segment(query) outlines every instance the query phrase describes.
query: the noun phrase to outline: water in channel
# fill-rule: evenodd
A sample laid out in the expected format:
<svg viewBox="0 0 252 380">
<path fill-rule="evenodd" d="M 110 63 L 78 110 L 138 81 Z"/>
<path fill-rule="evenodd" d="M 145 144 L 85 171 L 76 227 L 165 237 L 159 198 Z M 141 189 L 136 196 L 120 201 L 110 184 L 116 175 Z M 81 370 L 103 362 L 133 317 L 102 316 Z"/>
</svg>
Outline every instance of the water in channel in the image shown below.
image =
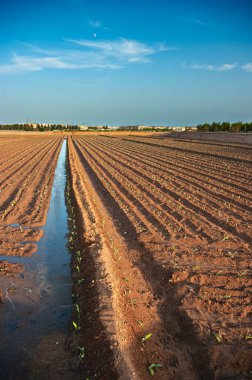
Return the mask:
<svg viewBox="0 0 252 380">
<path fill-rule="evenodd" d="M 37 252 L 28 258 L 4 258 L 10 261 L 24 263 L 25 269 L 18 278 L 4 278 L 0 280 L 1 289 L 5 292 L 6 298 L 4 304 L 0 305 L 0 380 L 34 378 L 38 378 L 41 365 L 41 378 L 46 378 L 45 368 L 49 368 L 53 360 L 60 360 L 64 354 L 64 343 L 70 321 L 72 306 L 71 270 L 70 265 L 71 257 L 66 245 L 68 232 L 67 211 L 65 200 L 66 174 L 65 162 L 66 158 L 67 143 L 64 139 L 57 163 L 48 213 L 43 236 L 37 244 L 38 248 Z"/>
</svg>

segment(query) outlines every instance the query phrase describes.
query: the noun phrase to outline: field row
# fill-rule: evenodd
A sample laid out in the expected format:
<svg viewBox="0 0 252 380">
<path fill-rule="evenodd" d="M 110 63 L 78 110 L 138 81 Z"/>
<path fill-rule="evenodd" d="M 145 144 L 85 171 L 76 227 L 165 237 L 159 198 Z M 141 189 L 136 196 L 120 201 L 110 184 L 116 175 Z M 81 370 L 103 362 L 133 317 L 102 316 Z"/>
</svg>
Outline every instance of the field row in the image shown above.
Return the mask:
<svg viewBox="0 0 252 380">
<path fill-rule="evenodd" d="M 62 141 L 61 137 L 40 137 L 39 136 L 26 138 L 11 138 L 1 139 L 0 145 L 3 145 L 4 150 L 1 155 L 0 166 L 1 170 L 0 175 L 0 235 L 1 239 L 0 250 L 0 254 L 8 255 L 23 256 L 30 255 L 36 250 L 36 246 L 33 242 L 39 240 L 43 231 L 36 229 L 44 224 L 49 203 L 53 178 L 59 152 L 61 147 Z M 24 241 L 29 243 L 23 244 Z"/>
<path fill-rule="evenodd" d="M 133 321 L 144 320 L 144 325 L 151 327 L 159 337 L 159 341 L 152 341 L 156 351 L 155 360 L 167 361 L 161 378 L 165 378 L 164 374 L 178 378 L 188 372 L 193 379 L 199 376 L 206 378 L 223 378 L 230 373 L 236 374 L 236 363 L 244 362 L 244 372 L 248 371 L 252 357 L 249 336 L 252 326 L 249 316 L 252 286 L 250 261 L 251 247 L 252 192 L 251 187 L 251 152 L 244 154 L 242 148 L 232 147 L 212 147 L 202 144 L 179 143 L 175 141 L 161 143 L 137 137 L 95 136 L 76 136 L 69 141 L 69 146 L 71 169 L 75 174 L 78 196 L 87 230 L 93 225 L 107 243 L 115 262 L 115 273 L 119 274 L 117 294 L 121 290 L 125 297 L 120 299 L 120 303 L 127 311 L 119 310 L 137 335 L 141 333 Z M 167 352 L 165 342 L 172 339 L 173 360 L 179 363 L 176 370 L 169 364 L 170 356 Z M 134 281 L 129 279 L 126 287 L 124 281 L 128 267 L 137 269 L 140 274 L 134 273 Z M 140 360 L 135 351 L 132 359 Z M 228 353 L 225 360 L 220 361 L 226 351 Z M 159 323 L 153 327 L 153 321 L 160 319 Z M 155 355 L 150 349 L 147 356 Z M 128 306 L 133 316 L 128 316 Z M 130 343 L 134 348 L 134 337 Z M 126 253 L 119 256 L 121 250 Z M 182 366 L 181 355 L 184 361 Z"/>
<path fill-rule="evenodd" d="M 247 189 L 237 189 L 237 193 L 230 199 L 229 190 L 234 185 L 230 180 L 227 191 L 222 178 L 216 179 L 214 184 L 209 183 L 201 172 L 192 176 L 189 159 L 185 159 L 187 163 L 183 168 L 180 161 L 177 165 L 171 158 L 165 160 L 161 156 L 162 152 L 155 152 L 155 159 L 153 152 L 143 151 L 139 154 L 139 149 L 134 151 L 127 144 L 119 142 L 120 148 L 114 140 L 108 142 L 101 139 L 89 138 L 87 142 L 83 137 L 76 140 L 78 150 L 85 153 L 85 158 L 99 176 L 101 172 L 110 192 L 115 190 L 117 199 L 125 210 L 129 210 L 129 218 L 136 221 L 135 226 L 137 230 L 146 231 L 150 234 L 157 231 L 170 240 L 173 238 L 186 240 L 190 238 L 204 240 L 209 243 L 239 241 L 246 243 L 250 241 L 250 232 L 252 216 L 252 209 L 249 199 L 252 195 Z M 249 181 L 249 173 L 246 174 Z M 205 170 L 211 172 L 210 168 Z"/>
</svg>

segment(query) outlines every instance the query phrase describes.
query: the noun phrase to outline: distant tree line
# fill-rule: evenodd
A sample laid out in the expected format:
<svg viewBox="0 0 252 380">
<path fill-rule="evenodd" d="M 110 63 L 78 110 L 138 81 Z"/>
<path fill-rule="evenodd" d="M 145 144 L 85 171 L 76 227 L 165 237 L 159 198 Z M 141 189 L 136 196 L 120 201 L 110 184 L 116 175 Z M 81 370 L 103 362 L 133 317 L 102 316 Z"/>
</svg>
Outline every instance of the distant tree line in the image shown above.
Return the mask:
<svg viewBox="0 0 252 380">
<path fill-rule="evenodd" d="M 25 123 L 23 124 L 0 124 L 0 130 L 15 130 L 34 131 L 43 131 L 62 130 L 79 130 L 79 126 L 77 125 L 69 125 L 55 124 L 51 124 L 47 125 L 38 123 L 34 124 Z M 35 125 L 36 127 L 33 126 Z"/>
<path fill-rule="evenodd" d="M 233 133 L 243 132 L 247 133 L 248 132 L 252 132 L 252 122 L 246 123 L 240 121 L 238 122 L 231 123 L 227 122 L 218 122 L 199 124 L 197 127 L 197 131 L 202 132 L 235 132 Z"/>
<path fill-rule="evenodd" d="M 21 130 L 32 131 L 33 129 L 33 127 L 31 125 L 27 124 L 21 124 L 23 125 L 17 124 L 4 124 L 0 125 L 0 130 Z"/>
</svg>

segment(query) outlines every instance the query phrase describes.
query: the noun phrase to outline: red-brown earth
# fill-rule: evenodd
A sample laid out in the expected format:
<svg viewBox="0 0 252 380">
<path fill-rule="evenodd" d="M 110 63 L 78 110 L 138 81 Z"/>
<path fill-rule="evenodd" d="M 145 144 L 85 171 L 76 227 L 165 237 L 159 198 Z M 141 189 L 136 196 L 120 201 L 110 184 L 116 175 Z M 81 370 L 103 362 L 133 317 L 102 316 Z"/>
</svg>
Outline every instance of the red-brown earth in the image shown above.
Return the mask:
<svg viewBox="0 0 252 380">
<path fill-rule="evenodd" d="M 80 134 L 69 138 L 69 163 L 76 232 L 73 232 L 73 246 L 76 252 L 74 278 L 77 303 L 83 312 L 78 321 L 81 329 L 76 338 L 80 346 L 85 346 L 86 355 L 83 367 L 87 377 L 103 378 L 147 379 L 153 367 L 157 379 L 252 379 L 251 262 L 251 241 L 252 191 L 251 187 L 252 151 L 248 146 L 235 146 L 178 141 L 144 136 L 119 134 L 94 135 Z M 149 366 L 160 363 L 160 367 Z"/>
<path fill-rule="evenodd" d="M 77 326 L 66 343 L 73 356 L 58 351 L 50 357 L 45 353 L 52 343 L 44 341 L 37 351 L 38 359 L 36 368 L 32 367 L 30 372 L 42 377 L 41 368 L 47 368 L 45 377 L 52 378 L 71 378 L 71 370 L 80 365 L 80 378 L 99 379 L 149 379 L 153 370 L 155 379 L 188 379 L 243 380 L 252 378 L 251 264 L 252 170 L 252 148 L 246 145 L 182 141 L 151 136 L 147 134 L 70 134 L 68 141 L 68 174 L 69 222 L 71 229 L 69 245 L 73 253 L 72 269 L 76 310 L 72 316 Z M 30 256 L 36 249 L 35 242 L 41 238 L 49 204 L 55 167 L 62 142 L 62 135 L 2 134 L 0 142 L 0 256 Z M 0 263 L 0 276 L 15 276 L 24 270 L 23 265 L 7 262 L 5 257 Z M 0 302 L 4 302 L 5 294 L 0 289 Z M 61 364 L 53 366 L 54 356 Z"/>
</svg>

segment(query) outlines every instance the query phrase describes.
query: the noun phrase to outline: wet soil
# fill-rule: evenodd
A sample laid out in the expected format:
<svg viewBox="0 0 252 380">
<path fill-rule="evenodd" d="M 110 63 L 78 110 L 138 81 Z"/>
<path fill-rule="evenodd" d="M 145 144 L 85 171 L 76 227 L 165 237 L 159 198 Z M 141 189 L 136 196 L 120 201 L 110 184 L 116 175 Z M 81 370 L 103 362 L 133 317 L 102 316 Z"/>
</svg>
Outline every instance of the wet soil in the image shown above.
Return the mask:
<svg viewBox="0 0 252 380">
<path fill-rule="evenodd" d="M 43 236 L 36 244 L 36 254 L 18 257 L 14 252 L 12 257 L 5 255 L 0 263 L 0 283 L 1 287 L 0 324 L 1 337 L 0 354 L 1 379 L 76 379 L 76 366 L 73 357 L 68 348 L 69 329 L 73 307 L 72 302 L 71 257 L 67 247 L 68 222 L 65 200 L 65 192 L 66 176 L 65 170 L 66 140 L 63 144 L 57 163 L 50 200 L 50 205 L 47 215 L 46 223 L 43 227 Z M 14 237 L 22 243 L 22 237 L 30 239 L 31 228 L 20 230 L 19 227 L 11 225 L 5 230 L 9 240 L 12 238 L 15 229 L 19 229 Z M 42 236 L 41 230 L 34 230 L 34 236 L 36 241 Z"/>
</svg>

